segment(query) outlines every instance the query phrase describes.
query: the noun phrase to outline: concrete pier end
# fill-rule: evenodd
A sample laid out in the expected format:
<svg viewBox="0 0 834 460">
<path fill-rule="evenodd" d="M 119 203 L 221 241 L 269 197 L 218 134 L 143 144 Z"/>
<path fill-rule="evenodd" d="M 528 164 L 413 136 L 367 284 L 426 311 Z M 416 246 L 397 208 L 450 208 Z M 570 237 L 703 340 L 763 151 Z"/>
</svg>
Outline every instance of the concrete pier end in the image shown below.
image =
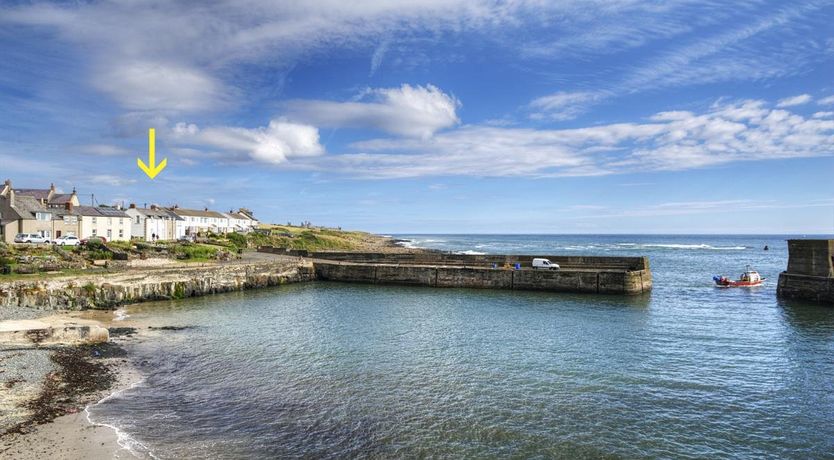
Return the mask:
<svg viewBox="0 0 834 460">
<path fill-rule="evenodd" d="M 801 240 L 788 240 L 789 257 L 787 270 L 780 273 L 777 289 L 777 295 L 782 298 L 808 300 L 815 302 L 834 304 L 834 240 L 824 239 L 803 239 Z"/>
</svg>

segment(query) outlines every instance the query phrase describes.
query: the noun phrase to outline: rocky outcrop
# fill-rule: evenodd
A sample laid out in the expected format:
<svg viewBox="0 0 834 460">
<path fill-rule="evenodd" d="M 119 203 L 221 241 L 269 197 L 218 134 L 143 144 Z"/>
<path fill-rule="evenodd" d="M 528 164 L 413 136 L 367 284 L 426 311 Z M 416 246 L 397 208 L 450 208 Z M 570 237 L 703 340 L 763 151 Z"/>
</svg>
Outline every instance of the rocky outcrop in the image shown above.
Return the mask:
<svg viewBox="0 0 834 460">
<path fill-rule="evenodd" d="M 135 270 L 123 273 L 75 277 L 37 278 L 0 283 L 0 306 L 12 306 L 51 310 L 109 309 L 124 304 L 154 300 L 167 300 L 307 281 L 315 279 L 315 273 L 310 263 L 290 261 L 288 262 L 220 264 L 204 266 Z"/>
</svg>

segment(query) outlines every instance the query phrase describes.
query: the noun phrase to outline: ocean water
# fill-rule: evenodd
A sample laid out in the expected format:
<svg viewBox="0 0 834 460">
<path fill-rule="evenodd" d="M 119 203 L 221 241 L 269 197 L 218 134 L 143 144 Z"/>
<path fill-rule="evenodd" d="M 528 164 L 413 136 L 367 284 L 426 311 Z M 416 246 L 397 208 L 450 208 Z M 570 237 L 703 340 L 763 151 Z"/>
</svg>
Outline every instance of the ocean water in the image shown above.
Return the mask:
<svg viewBox="0 0 834 460">
<path fill-rule="evenodd" d="M 650 256 L 654 279 L 653 293 L 631 297 L 317 283 L 178 301 L 142 304 L 128 308 L 130 318 L 186 329 L 154 332 L 154 337 L 131 346 L 132 358 L 146 377 L 140 384 L 90 409 L 92 420 L 118 427 L 135 453 L 160 458 L 417 458 L 831 458 L 834 447 L 834 307 L 776 300 L 775 281 L 788 262 L 784 236 L 569 236 L 397 235 L 411 245 L 460 252 Z M 749 263 L 769 279 L 756 289 L 717 289 L 712 286 L 713 274 L 738 275 Z"/>
</svg>

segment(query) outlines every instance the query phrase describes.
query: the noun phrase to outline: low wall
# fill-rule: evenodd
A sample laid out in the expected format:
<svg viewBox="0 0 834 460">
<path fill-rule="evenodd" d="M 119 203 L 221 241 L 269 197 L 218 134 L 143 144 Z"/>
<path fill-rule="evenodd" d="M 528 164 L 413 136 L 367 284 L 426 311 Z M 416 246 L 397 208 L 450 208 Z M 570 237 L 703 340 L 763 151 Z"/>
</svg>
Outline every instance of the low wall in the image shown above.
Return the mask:
<svg viewBox="0 0 834 460">
<path fill-rule="evenodd" d="M 380 284 L 413 285 L 439 287 L 532 290 L 544 291 L 635 295 L 650 291 L 652 286 L 651 274 L 650 270 L 620 271 L 585 269 L 581 270 L 508 270 L 477 267 L 430 266 L 407 264 L 397 265 L 345 262 L 316 259 L 314 263 L 316 277 L 323 280 Z"/>
<path fill-rule="evenodd" d="M 66 278 L 37 278 L 0 283 L 0 305 L 52 310 L 64 309 L 75 310 L 91 308 L 110 308 L 124 304 L 153 300 L 163 300 L 197 296 L 314 280 L 315 274 L 311 263 L 282 262 L 280 263 L 239 264 L 161 269 L 134 270 L 124 273 Z"/>
</svg>

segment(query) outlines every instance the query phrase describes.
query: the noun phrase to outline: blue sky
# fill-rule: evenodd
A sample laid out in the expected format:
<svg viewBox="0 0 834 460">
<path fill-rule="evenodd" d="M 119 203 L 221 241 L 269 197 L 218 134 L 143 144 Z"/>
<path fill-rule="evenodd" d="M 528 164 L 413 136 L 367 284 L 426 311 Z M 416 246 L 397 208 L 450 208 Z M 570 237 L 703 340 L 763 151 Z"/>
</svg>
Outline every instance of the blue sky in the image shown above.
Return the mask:
<svg viewBox="0 0 834 460">
<path fill-rule="evenodd" d="M 0 5 L 0 174 L 22 189 L 55 185 L 107 204 L 117 201 L 226 209 L 246 206 L 267 222 L 302 221 L 380 232 L 593 233 L 832 233 L 834 223 L 834 6 L 831 2 L 749 1 L 529 1 L 273 2 L 250 0 L 243 2 L 174 3 L 143 1 L 48 3 L 13 2 Z M 136 157 L 147 153 L 147 128 L 156 128 L 158 156 L 167 157 L 169 167 L 151 182 L 136 166 Z"/>
</svg>

